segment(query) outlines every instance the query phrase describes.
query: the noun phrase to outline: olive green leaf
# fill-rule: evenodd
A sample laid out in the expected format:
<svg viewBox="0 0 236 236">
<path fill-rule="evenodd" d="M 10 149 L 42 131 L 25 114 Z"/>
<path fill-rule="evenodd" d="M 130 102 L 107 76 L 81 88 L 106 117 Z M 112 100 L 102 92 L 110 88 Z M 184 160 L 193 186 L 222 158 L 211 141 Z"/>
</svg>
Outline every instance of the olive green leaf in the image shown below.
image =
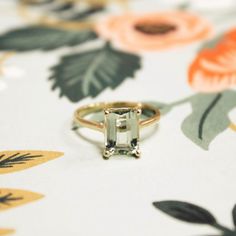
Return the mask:
<svg viewBox="0 0 236 236">
<path fill-rule="evenodd" d="M 214 138 L 219 134 L 229 127 L 230 121 L 228 115 L 229 111 L 236 106 L 236 91 L 228 90 L 221 93 L 203 94 L 197 94 L 189 99 L 192 107 L 192 113 L 183 121 L 182 126 L 182 130 L 185 135 L 195 143 L 205 150 L 208 150 L 209 145 Z"/>
<path fill-rule="evenodd" d="M 204 224 L 208 224 L 213 225 L 217 223 L 216 220 L 212 214 L 208 211 L 203 208 L 193 204 L 185 202 L 177 201 L 161 201 L 159 202 L 154 202 L 153 204 L 156 208 L 169 215 L 175 218 L 186 222 L 193 223 Z"/>
<path fill-rule="evenodd" d="M 51 50 L 65 46 L 74 46 L 96 38 L 96 34 L 90 30 L 85 30 L 75 31 L 49 27 L 43 26 L 30 26 L 28 27 L 22 28 L 10 31 L 0 36 L 0 50 L 22 51 L 41 50 Z"/>
<path fill-rule="evenodd" d="M 86 97 L 95 97 L 108 87 L 114 89 L 122 83 L 125 79 L 133 77 L 135 72 L 140 68 L 140 58 L 135 55 L 119 51 L 112 48 L 108 42 L 101 48 L 79 53 L 62 57 L 60 63 L 56 66 L 52 68 L 52 74 L 51 78 L 54 82 L 53 89 L 60 88 L 60 96 L 66 96 L 71 102 L 77 102 Z"/>
</svg>

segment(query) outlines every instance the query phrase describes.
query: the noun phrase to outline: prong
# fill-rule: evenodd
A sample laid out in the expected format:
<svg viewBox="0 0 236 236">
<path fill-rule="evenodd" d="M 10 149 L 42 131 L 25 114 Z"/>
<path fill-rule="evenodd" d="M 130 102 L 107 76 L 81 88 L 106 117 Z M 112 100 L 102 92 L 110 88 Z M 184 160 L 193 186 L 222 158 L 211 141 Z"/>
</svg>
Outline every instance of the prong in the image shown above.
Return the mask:
<svg viewBox="0 0 236 236">
<path fill-rule="evenodd" d="M 139 115 L 139 117 L 142 113 L 142 112 L 141 108 L 138 108 L 137 111 L 137 115 Z"/>
<path fill-rule="evenodd" d="M 111 150 L 105 149 L 103 152 L 103 157 L 106 161 L 107 160 L 112 156 L 113 152 Z"/>
<path fill-rule="evenodd" d="M 109 110 L 105 109 L 104 112 L 105 115 L 108 115 L 110 113 Z"/>
<path fill-rule="evenodd" d="M 139 158 L 141 157 L 141 151 L 138 149 L 133 150 L 133 153 L 132 153 L 134 157 L 138 159 Z"/>
</svg>

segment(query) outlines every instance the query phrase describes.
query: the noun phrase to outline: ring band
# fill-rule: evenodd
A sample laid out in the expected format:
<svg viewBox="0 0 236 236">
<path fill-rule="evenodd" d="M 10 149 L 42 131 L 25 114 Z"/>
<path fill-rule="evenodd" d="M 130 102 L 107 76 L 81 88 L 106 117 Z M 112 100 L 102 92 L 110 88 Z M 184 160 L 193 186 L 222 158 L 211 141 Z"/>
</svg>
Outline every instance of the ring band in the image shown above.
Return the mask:
<svg viewBox="0 0 236 236">
<path fill-rule="evenodd" d="M 122 154 L 131 155 L 136 157 L 140 157 L 139 142 L 139 129 L 148 126 L 157 122 L 160 118 L 160 111 L 155 107 L 149 104 L 136 102 L 119 102 L 107 103 L 104 102 L 100 103 L 95 103 L 83 106 L 79 108 L 75 111 L 74 118 L 74 122 L 80 127 L 85 127 L 99 131 L 105 133 L 105 146 L 103 155 L 105 159 L 108 159 L 111 155 L 116 154 Z M 99 122 L 87 119 L 85 117 L 92 114 L 99 112 L 104 112 L 104 122 Z M 145 119 L 140 119 L 141 114 L 145 114 Z"/>
<path fill-rule="evenodd" d="M 76 121 L 78 125 L 96 130 L 101 131 L 99 132 L 104 132 L 104 123 L 102 123 L 85 119 L 83 118 L 86 116 L 90 114 L 98 112 L 108 108 L 126 108 L 124 107 L 133 108 L 137 108 L 143 110 L 141 111 L 146 110 L 150 112 L 153 112 L 153 116 L 150 117 L 146 119 L 139 122 L 140 128 L 142 128 L 152 124 L 156 122 L 160 119 L 160 113 L 159 109 L 155 108 L 155 107 L 145 103 L 125 102 L 115 102 L 111 103 L 95 103 L 83 106 L 77 109 L 74 116 L 75 120 Z"/>
</svg>

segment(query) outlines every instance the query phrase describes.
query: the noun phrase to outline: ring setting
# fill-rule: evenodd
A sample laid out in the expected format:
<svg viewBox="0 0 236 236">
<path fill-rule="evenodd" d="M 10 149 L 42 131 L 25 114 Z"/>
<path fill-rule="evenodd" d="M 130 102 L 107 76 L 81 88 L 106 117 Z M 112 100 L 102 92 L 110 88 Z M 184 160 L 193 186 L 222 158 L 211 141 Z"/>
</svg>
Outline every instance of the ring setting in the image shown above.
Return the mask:
<svg viewBox="0 0 236 236">
<path fill-rule="evenodd" d="M 141 109 L 137 107 L 135 108 L 108 108 L 104 110 L 105 120 L 104 124 L 105 142 L 105 146 L 103 154 L 104 158 L 108 158 L 114 154 L 127 155 L 133 156 L 137 158 L 140 157 L 139 140 L 139 120 L 141 113 Z"/>
<path fill-rule="evenodd" d="M 140 143 L 140 136 L 139 134 L 140 128 L 156 123 L 160 117 L 160 113 L 158 109 L 151 105 L 142 103 L 128 102 L 114 102 L 112 103 L 97 103 L 84 106 L 76 110 L 74 117 L 74 122 L 80 127 L 85 127 L 94 129 L 103 132 L 105 137 L 103 155 L 103 159 L 108 159 L 114 155 L 121 155 L 132 156 L 138 159 L 141 155 L 139 141 Z M 96 113 L 97 112 L 103 112 L 104 116 L 104 122 L 99 122 L 86 119 L 86 116 L 90 114 Z M 144 119 L 141 118 L 142 113 L 149 113 L 148 117 Z"/>
</svg>

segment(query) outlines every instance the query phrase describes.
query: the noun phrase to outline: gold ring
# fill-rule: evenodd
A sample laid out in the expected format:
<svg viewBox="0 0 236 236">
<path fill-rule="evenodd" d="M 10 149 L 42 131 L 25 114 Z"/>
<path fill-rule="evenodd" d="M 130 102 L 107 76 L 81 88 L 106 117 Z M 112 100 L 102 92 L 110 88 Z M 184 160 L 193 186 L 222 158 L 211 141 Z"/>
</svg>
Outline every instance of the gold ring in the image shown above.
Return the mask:
<svg viewBox="0 0 236 236">
<path fill-rule="evenodd" d="M 104 103 L 96 103 L 83 106 L 79 108 L 75 111 L 74 118 L 74 122 L 80 127 L 85 127 L 99 131 L 105 133 L 105 145 L 103 153 L 103 157 L 107 159 L 115 154 L 129 155 L 133 156 L 137 158 L 140 157 L 139 140 L 139 129 L 148 126 L 157 122 L 160 118 L 160 111 L 155 107 L 149 104 L 136 102 L 118 102 L 108 103 L 102 102 Z M 87 119 L 85 117 L 94 113 L 100 112 L 104 112 L 104 122 L 99 122 Z M 145 114 L 145 119 L 141 119 L 141 114 Z"/>
</svg>

